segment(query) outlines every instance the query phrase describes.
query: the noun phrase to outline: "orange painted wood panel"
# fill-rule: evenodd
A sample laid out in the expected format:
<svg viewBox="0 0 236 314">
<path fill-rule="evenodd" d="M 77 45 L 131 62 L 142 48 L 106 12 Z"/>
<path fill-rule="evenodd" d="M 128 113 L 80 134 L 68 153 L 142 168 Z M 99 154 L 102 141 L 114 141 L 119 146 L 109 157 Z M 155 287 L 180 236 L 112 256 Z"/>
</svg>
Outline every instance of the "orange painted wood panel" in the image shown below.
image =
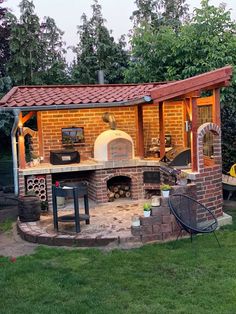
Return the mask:
<svg viewBox="0 0 236 314">
<path fill-rule="evenodd" d="M 197 105 L 200 106 L 208 105 L 212 105 L 214 100 L 213 96 L 208 96 L 210 97 L 202 97 L 197 99 Z"/>
<path fill-rule="evenodd" d="M 160 158 L 162 158 L 165 154 L 165 134 L 164 117 L 164 104 L 165 103 L 161 102 L 159 104 L 159 126 L 160 142 Z"/>
<path fill-rule="evenodd" d="M 191 155 L 192 171 L 197 171 L 198 169 L 198 160 L 197 141 L 197 135 L 198 123 L 197 125 L 198 116 L 197 103 L 197 99 L 195 98 L 190 98 L 190 103 L 192 123 L 191 138 Z"/>
<path fill-rule="evenodd" d="M 25 154 L 25 144 L 24 135 L 19 134 L 18 139 L 18 148 L 19 164 L 19 168 L 24 169 L 26 167 Z M 20 113 L 19 116 L 19 124 L 18 124 L 20 128 L 23 128 L 23 122 L 22 113 Z"/>
<path fill-rule="evenodd" d="M 212 111 L 213 123 L 217 124 L 219 126 L 221 125 L 221 121 L 220 104 L 220 89 L 218 88 L 213 90 L 213 104 Z"/>
<path fill-rule="evenodd" d="M 44 151 L 43 142 L 42 125 L 41 112 L 37 112 L 37 121 L 38 133 L 38 137 L 39 151 L 39 155 L 43 157 L 44 157 Z"/>
<path fill-rule="evenodd" d="M 141 105 L 138 105 L 137 108 L 137 124 L 138 122 L 137 128 L 138 134 L 137 132 L 137 136 L 138 154 L 141 159 L 145 158 L 144 157 L 144 139 L 143 122 L 143 109 Z"/>
</svg>

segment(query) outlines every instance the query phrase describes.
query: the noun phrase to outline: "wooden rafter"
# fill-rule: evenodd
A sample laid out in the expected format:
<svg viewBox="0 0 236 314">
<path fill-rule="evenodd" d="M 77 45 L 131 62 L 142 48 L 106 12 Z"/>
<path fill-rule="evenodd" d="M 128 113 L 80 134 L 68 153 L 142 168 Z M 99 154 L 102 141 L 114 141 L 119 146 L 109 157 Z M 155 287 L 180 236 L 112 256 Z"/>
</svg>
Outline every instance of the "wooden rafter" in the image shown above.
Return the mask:
<svg viewBox="0 0 236 314">
<path fill-rule="evenodd" d="M 22 122 L 24 126 L 25 122 L 27 122 L 34 114 L 35 116 L 35 112 L 30 112 L 27 114 L 23 117 L 22 118 Z"/>
</svg>

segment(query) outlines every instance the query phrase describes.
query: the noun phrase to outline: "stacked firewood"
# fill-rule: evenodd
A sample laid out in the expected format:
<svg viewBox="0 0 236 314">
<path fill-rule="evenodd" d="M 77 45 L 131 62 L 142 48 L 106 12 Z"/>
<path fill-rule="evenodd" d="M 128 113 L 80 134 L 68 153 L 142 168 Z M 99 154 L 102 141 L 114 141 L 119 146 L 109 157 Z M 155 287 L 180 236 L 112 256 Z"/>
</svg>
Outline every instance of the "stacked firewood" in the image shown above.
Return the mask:
<svg viewBox="0 0 236 314">
<path fill-rule="evenodd" d="M 130 198 L 131 196 L 130 187 L 129 185 L 118 184 L 109 186 L 107 191 L 108 201 L 111 202 L 115 200 L 115 199 L 124 198 Z"/>
</svg>

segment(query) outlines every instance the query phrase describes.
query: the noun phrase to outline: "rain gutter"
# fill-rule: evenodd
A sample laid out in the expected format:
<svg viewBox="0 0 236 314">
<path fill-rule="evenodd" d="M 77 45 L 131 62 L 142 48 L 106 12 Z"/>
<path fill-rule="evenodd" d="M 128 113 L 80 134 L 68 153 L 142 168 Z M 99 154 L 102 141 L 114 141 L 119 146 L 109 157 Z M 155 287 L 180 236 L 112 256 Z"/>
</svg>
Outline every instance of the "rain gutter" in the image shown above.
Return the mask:
<svg viewBox="0 0 236 314">
<path fill-rule="evenodd" d="M 14 109 L 13 111 L 14 117 L 14 121 L 13 126 L 11 132 L 11 139 L 12 151 L 13 165 L 13 169 L 14 187 L 14 191 L 15 195 L 18 195 L 19 190 L 18 181 L 18 165 L 17 156 L 16 137 L 16 132 L 18 127 L 19 117 L 20 110 L 18 109 Z"/>
</svg>

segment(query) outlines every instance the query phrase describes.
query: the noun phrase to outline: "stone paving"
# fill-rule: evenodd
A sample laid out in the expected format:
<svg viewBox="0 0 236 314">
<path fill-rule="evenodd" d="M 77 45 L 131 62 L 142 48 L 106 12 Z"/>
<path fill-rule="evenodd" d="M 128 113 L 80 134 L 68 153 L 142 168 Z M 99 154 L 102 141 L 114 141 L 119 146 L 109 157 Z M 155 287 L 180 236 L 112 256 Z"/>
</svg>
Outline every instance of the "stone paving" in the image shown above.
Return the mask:
<svg viewBox="0 0 236 314">
<path fill-rule="evenodd" d="M 143 204 L 145 200 L 134 201 L 130 200 L 125 200 L 123 201 L 117 201 L 100 205 L 94 205 L 90 206 L 90 224 L 86 226 L 85 222 L 81 222 L 81 232 L 77 234 L 74 227 L 74 223 L 59 223 L 59 232 L 55 232 L 53 226 L 53 218 L 52 213 L 46 213 L 41 215 L 41 221 L 24 223 L 18 221 L 18 230 L 22 238 L 28 241 L 38 243 L 50 245 L 84 246 L 103 246 L 113 242 L 117 244 L 128 242 L 139 243 L 139 238 L 132 235 L 131 232 L 131 219 L 133 215 L 143 215 Z M 67 214 L 71 211 L 67 209 L 60 209 L 59 215 Z M 81 209 L 81 213 L 83 213 L 83 209 Z"/>
</svg>

